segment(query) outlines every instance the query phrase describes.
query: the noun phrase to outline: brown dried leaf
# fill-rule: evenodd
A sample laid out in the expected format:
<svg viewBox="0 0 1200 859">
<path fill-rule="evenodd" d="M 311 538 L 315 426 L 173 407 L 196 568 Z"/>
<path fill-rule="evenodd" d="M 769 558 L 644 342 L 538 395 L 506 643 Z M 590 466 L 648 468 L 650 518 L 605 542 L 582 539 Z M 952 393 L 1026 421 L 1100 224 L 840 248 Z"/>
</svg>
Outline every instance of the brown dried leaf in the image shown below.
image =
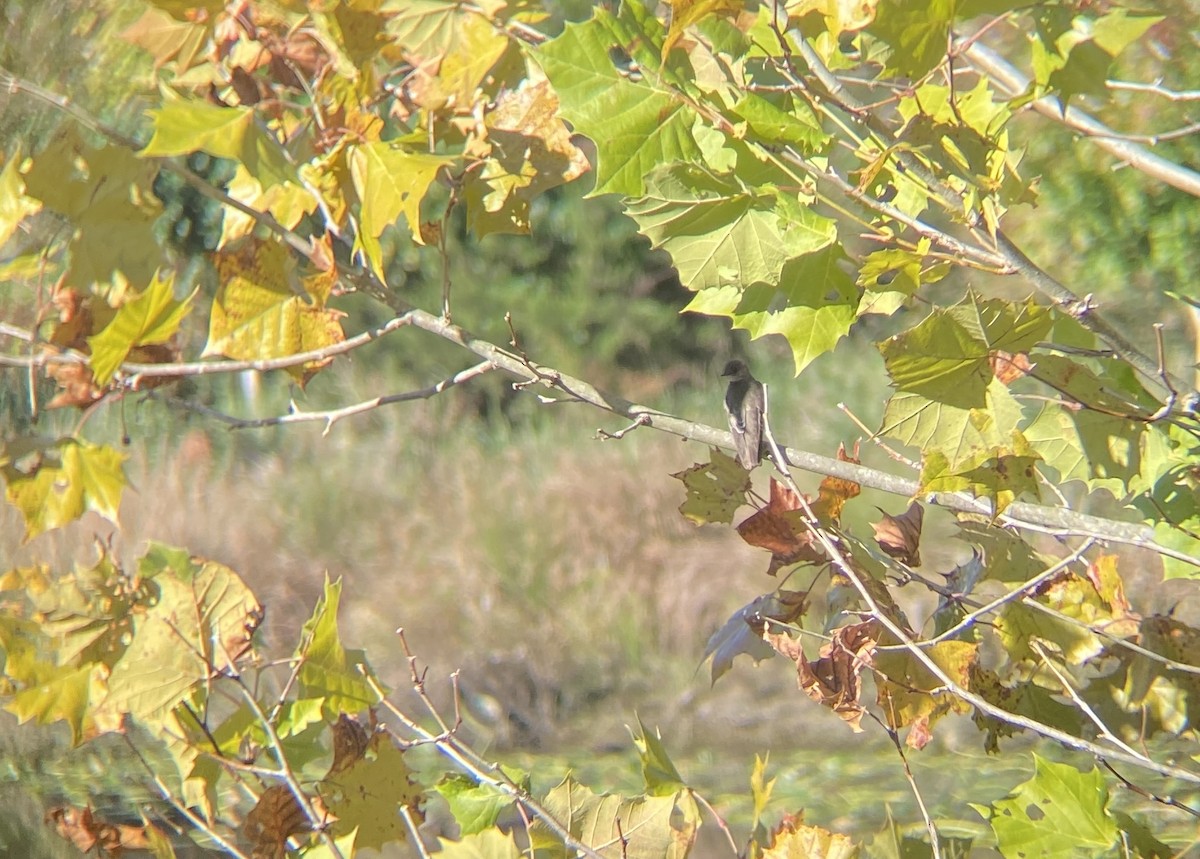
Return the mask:
<svg viewBox="0 0 1200 859">
<path fill-rule="evenodd" d="M 347 768 L 362 758 L 370 742 L 370 737 L 367 731 L 356 718 L 343 712 L 333 726 L 333 747 L 334 757 L 327 778 Z"/>
<path fill-rule="evenodd" d="M 248 814 L 242 828 L 243 834 L 252 843 L 252 856 L 256 859 L 282 859 L 286 854 L 286 840 L 292 836 L 308 831 L 310 827 L 307 817 L 289 788 L 284 785 L 273 785 L 264 792 L 255 806 Z"/>
<path fill-rule="evenodd" d="M 920 566 L 919 545 L 923 521 L 923 508 L 914 500 L 904 514 L 895 517 L 883 512 L 883 520 L 872 525 L 876 541 L 885 553 L 913 567 Z"/>
<path fill-rule="evenodd" d="M 819 521 L 825 524 L 834 523 L 840 520 L 841 512 L 845 502 L 861 493 L 861 485 L 853 481 L 827 476 L 822 481 L 819 488 L 817 501 L 812 504 L 813 511 Z M 860 442 L 856 441 L 853 454 L 848 454 L 843 443 L 838 443 L 837 460 L 859 464 Z"/>
<path fill-rule="evenodd" d="M 873 620 L 835 629 L 832 641 L 821 648 L 818 660 L 814 663 L 809 662 L 798 642 L 783 634 L 767 634 L 763 637 L 782 655 L 796 662 L 799 687 L 813 700 L 831 709 L 857 733 L 862 731 L 861 720 L 867 711 L 859 702 L 861 687 L 859 676 L 863 667 L 872 665 L 872 655 L 879 637 L 879 623 Z"/>
<path fill-rule="evenodd" d="M 907 736 L 905 741 L 907 746 L 918 751 L 922 750 L 929 742 L 932 738 L 932 732 L 929 725 L 930 720 L 929 716 L 922 716 L 913 723 Z"/>
<path fill-rule="evenodd" d="M 814 546 L 814 538 L 798 511 L 801 506 L 799 498 L 786 486 L 772 478 L 770 485 L 770 497 L 767 507 L 759 510 L 737 526 L 738 533 L 750 545 L 766 549 L 773 554 L 767 573 L 772 576 L 782 567 L 802 561 L 816 563 L 824 560 L 824 554 Z"/>
<path fill-rule="evenodd" d="M 126 850 L 147 850 L 150 844 L 146 827 L 106 823 L 95 818 L 90 808 L 64 807 L 55 807 L 46 812 L 45 821 L 53 826 L 58 835 L 72 843 L 82 853 L 95 852 L 99 855 L 118 857 Z"/>
<path fill-rule="evenodd" d="M 1001 350 L 993 350 L 988 356 L 989 365 L 993 374 L 1003 385 L 1007 386 L 1016 380 L 1028 374 L 1034 365 L 1029 359 L 1026 353 L 1011 353 Z"/>
</svg>

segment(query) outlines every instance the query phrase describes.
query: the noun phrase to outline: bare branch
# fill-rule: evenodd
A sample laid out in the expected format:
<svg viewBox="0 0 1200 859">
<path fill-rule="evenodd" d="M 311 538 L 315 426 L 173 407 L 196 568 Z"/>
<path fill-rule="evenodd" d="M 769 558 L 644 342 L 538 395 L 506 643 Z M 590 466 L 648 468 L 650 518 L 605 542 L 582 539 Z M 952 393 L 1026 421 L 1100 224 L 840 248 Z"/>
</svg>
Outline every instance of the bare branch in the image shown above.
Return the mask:
<svg viewBox="0 0 1200 859">
<path fill-rule="evenodd" d="M 488 361 L 484 361 L 430 386 L 417 390 L 377 397 L 339 408 L 319 411 L 306 411 L 296 408 L 294 404 L 288 414 L 262 418 L 238 418 L 196 403 L 173 397 L 161 397 L 152 391 L 147 394 L 151 399 L 160 399 L 169 404 L 197 412 L 225 423 L 231 429 L 261 428 L 287 424 L 318 421 L 326 423 L 322 435 L 327 436 L 337 422 L 345 418 L 365 413 L 386 405 L 431 398 L 454 386 L 461 384 L 495 369 L 495 365 Z"/>
<path fill-rule="evenodd" d="M 1108 89 L 1150 93 L 1176 102 L 1183 101 L 1195 101 L 1200 100 L 1200 90 L 1190 90 L 1176 91 L 1162 86 L 1161 80 L 1151 84 L 1113 80 L 1106 80 L 1106 85 Z"/>
</svg>

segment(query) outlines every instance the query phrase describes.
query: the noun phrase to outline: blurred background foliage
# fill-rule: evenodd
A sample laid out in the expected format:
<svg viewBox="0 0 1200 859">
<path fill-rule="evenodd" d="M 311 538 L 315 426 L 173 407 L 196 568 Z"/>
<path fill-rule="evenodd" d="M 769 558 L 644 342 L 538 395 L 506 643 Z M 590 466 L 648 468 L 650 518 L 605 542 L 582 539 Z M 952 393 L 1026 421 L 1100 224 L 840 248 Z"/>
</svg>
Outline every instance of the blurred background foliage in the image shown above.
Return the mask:
<svg viewBox="0 0 1200 859">
<path fill-rule="evenodd" d="M 571 406 L 545 407 L 491 377 L 433 400 L 375 412 L 320 435 L 319 425 L 230 433 L 203 415 L 131 399 L 92 418 L 91 435 L 135 438 L 134 492 L 122 509 L 127 557 L 149 536 L 223 560 L 244 574 L 270 608 L 264 634 L 282 654 L 315 599 L 324 573 L 347 578 L 345 637 L 367 647 L 381 675 L 405 676 L 391 631 L 401 624 L 435 678 L 462 667 L 469 729 L 482 747 L 530 763 L 532 753 L 559 765 L 634 772 L 623 725 L 638 711 L 649 725 L 659 724 L 687 775 L 710 781 L 711 796 L 743 792 L 750 762 L 737 772 L 714 766 L 713 747 L 749 753 L 785 736 L 795 755 L 771 760 L 781 774 L 780 795 L 837 829 L 839 814 L 873 814 L 855 829 L 884 821 L 881 789 L 899 818 L 914 818 L 910 793 L 890 758 L 837 749 L 845 731 L 831 714 L 796 701 L 787 666 L 769 663 L 759 672 L 735 672 L 710 691 L 700 659 L 707 636 L 736 608 L 771 587 L 764 558 L 729 535 L 695 530 L 677 515 L 678 490 L 667 474 L 691 464 L 696 449 L 643 431 L 615 444 L 593 441 L 597 417 Z M 852 338 L 793 381 L 788 349 L 766 340 L 751 346 L 718 320 L 678 314 L 687 299 L 664 255 L 651 250 L 611 198 L 583 200 L 590 177 L 538 200 L 531 237 L 468 238 L 461 216 L 451 217 L 447 246 L 455 321 L 495 342 L 508 342 L 507 312 L 530 356 L 638 401 L 710 423 L 721 422 L 718 368 L 732 354 L 747 354 L 772 390 L 773 415 L 790 443 L 826 454 L 860 434 L 835 406 L 846 401 L 869 424 L 878 420 L 885 394 L 877 351 Z M 1193 320 L 1158 295 L 1162 288 L 1193 296 L 1200 259 L 1200 210 L 1193 199 L 1131 170 L 1113 170 L 1109 158 L 1041 117 L 1027 117 L 1025 176 L 1041 178 L 1039 206 L 1021 214 L 1017 237 L 1055 274 L 1110 307 L 1152 352 L 1151 323 L 1166 322 L 1172 349 L 1193 354 Z M 83 104 L 93 114 L 135 136 L 143 125 L 137 88 L 150 80 L 148 61 L 116 36 L 138 14 L 138 3 L 10 0 L 0 7 L 0 23 L 19 38 L 0 39 L 0 66 Z M 277 414 L 290 402 L 316 409 L 430 384 L 465 367 L 456 347 L 414 331 L 362 350 L 300 392 L 280 377 L 203 379 L 179 385 L 174 395 L 230 414 Z M 101 804 L 134 795 L 137 775 L 108 760 L 69 751 L 55 734 L 14 733 L 8 715 L 0 716 L 0 846 L 11 855 L 68 856 L 68 847 L 42 828 L 36 797 Z M 154 186 L 164 205 L 158 233 L 187 277 L 214 286 L 202 256 L 220 235 L 220 213 L 211 202 L 166 176 Z M 0 147 L 6 158 L 44 148 L 64 119 L 53 111 L 0 93 Z M 1186 23 L 1144 49 L 1169 56 L 1167 85 L 1186 90 L 1200 78 L 1196 4 L 1174 0 Z M 442 262 L 434 249 L 399 246 L 389 275 L 419 307 L 439 306 Z M 0 386 L 0 423 L 6 434 L 30 432 L 27 377 L 9 372 Z M 37 284 L 27 279 L 0 279 L 0 318 L 28 325 Z M 0 508 L 0 546 L 9 565 L 31 558 L 14 510 Z M 979 778 L 978 740 L 969 729 L 941 753 L 960 759 L 953 771 Z M 80 550 L 59 531 L 35 541 L 36 555 L 66 568 Z M 1150 134 L 1144 95 L 1129 94 L 1124 112 L 1102 117 L 1117 127 Z M 1192 166 L 1200 165 L 1200 136 L 1160 144 L 1162 155 Z M 385 321 L 379 306 L 352 297 L 343 305 L 363 327 Z M 230 179 L 225 164 L 202 155 L 189 166 L 218 185 Z M 1153 56 L 1129 51 L 1121 75 L 1143 81 Z M 989 762 L 986 775 L 1001 796 L 1018 778 Z M 811 773 L 818 768 L 845 788 L 813 796 Z M 1154 122 L 1187 120 L 1187 107 L 1154 105 Z M 71 426 L 77 414 L 49 413 L 41 428 Z M 590 3 L 561 3 L 563 18 L 585 18 Z M 954 780 L 942 778 L 933 801 L 953 797 Z M 917 766 L 948 769 L 928 752 Z M 859 508 L 897 503 L 868 495 Z M 108 537 L 97 519 L 83 524 Z M 936 513 L 925 531 L 938 534 Z"/>
</svg>

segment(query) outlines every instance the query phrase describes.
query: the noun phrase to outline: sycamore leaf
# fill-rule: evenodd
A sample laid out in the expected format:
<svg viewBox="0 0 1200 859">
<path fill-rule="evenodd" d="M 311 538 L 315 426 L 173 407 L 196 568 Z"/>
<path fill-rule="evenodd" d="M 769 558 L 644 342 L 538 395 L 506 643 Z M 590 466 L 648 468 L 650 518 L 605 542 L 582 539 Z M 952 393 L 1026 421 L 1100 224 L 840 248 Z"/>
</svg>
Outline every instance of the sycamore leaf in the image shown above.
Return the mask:
<svg viewBox="0 0 1200 859">
<path fill-rule="evenodd" d="M 0 174 L 0 248 L 4 245 L 13 234 L 19 225 L 26 217 L 35 213 L 41 208 L 37 201 L 25 195 L 25 186 L 19 171 L 21 159 L 19 148 L 8 157 Z"/>
<path fill-rule="evenodd" d="M 1108 809 L 1109 795 L 1104 776 L 1094 767 L 1082 773 L 1070 765 L 1047 761 L 1034 753 L 1035 776 L 1017 787 L 1007 798 L 994 802 L 990 808 L 974 806 L 991 824 L 1003 855 L 1040 859 L 1076 855 L 1080 850 L 1097 857 L 1116 845 L 1119 833 L 1116 823 Z"/>
<path fill-rule="evenodd" d="M 661 55 L 664 61 L 671 50 L 683 36 L 686 29 L 706 18 L 725 14 L 741 12 L 745 0 L 669 0 L 671 8 L 670 23 L 668 33 L 662 44 Z"/>
<path fill-rule="evenodd" d="M 123 463 L 127 456 L 108 446 L 100 446 L 72 439 L 60 439 L 39 449 L 15 463 L 7 462 L 0 469 L 5 481 L 7 500 L 22 513 L 25 523 L 27 541 L 46 531 L 66 525 L 90 510 L 113 522 L 117 522 L 120 498 L 126 484 Z"/>
<path fill-rule="evenodd" d="M 858 854 L 858 847 L 849 836 L 833 833 L 820 827 L 803 824 L 803 814 L 797 817 L 787 815 L 772 834 L 771 845 L 762 852 L 762 859 L 854 859 Z"/>
<path fill-rule="evenodd" d="M 770 144 L 796 146 L 803 152 L 814 152 L 826 144 L 829 139 L 810 107 L 802 102 L 795 102 L 791 111 L 786 111 L 764 98 L 754 93 L 744 93 L 733 106 L 732 113 L 746 122 L 755 136 Z"/>
<path fill-rule="evenodd" d="M 735 611 L 721 628 L 710 636 L 705 649 L 704 660 L 711 658 L 711 680 L 713 684 L 724 674 L 729 671 L 736 656 L 743 654 L 750 656 L 756 664 L 773 655 L 776 651 L 763 640 L 763 631 L 774 621 L 781 624 L 789 624 L 801 617 L 807 609 L 806 594 L 794 591 L 777 591 L 757 597 L 750 603 Z"/>
<path fill-rule="evenodd" d="M 687 491 L 687 497 L 679 509 L 686 518 L 698 525 L 709 523 L 720 523 L 731 524 L 735 511 L 746 502 L 746 496 L 751 484 L 749 472 L 734 459 L 714 449 L 709 463 L 696 464 L 686 470 L 670 475 L 683 483 Z"/>
<path fill-rule="evenodd" d="M 501 814 L 513 805 L 513 799 L 497 788 L 485 783 L 477 783 L 463 774 L 446 774 L 433 788 L 446 802 L 454 819 L 463 835 L 468 836 L 492 830 Z M 520 782 L 519 773 L 510 773 L 510 777 L 517 775 L 514 781 Z"/>
<path fill-rule="evenodd" d="M 638 11 L 623 5 L 620 18 L 603 7 L 596 7 L 593 19 L 584 23 L 569 23 L 561 34 L 532 53 L 560 97 L 562 115 L 576 130 L 596 143 L 598 154 L 597 179 L 593 194 L 617 193 L 636 198 L 646 193 L 645 179 L 658 165 L 702 160 L 702 153 L 691 132 L 697 116 L 693 110 L 667 90 L 657 88 L 643 73 L 635 83 L 633 76 L 609 57 L 612 46 L 646 47 L 662 41 L 661 25 L 651 19 L 633 20 Z"/>
<path fill-rule="evenodd" d="M 516 90 L 504 90 L 485 120 L 490 158 L 478 175 L 469 175 L 464 191 L 468 212 L 468 221 L 478 237 L 493 232 L 527 233 L 529 229 L 529 208 L 532 200 L 557 185 L 571 181 L 591 169 L 586 156 L 571 140 L 571 136 L 559 114 L 559 99 L 547 80 L 535 82 L 524 80 Z"/>
<path fill-rule="evenodd" d="M 878 641 L 880 626 L 877 621 L 872 620 L 835 629 L 831 642 L 821 647 L 817 662 L 809 662 L 799 642 L 784 633 L 765 632 L 764 637 L 777 652 L 796 663 L 799 687 L 813 700 L 831 709 L 856 733 L 862 732 L 861 721 L 866 712 L 859 700 L 861 690 L 860 675 L 863 668 L 872 664 L 875 647 Z"/>
<path fill-rule="evenodd" d="M 437 854 L 444 859 L 519 859 L 526 854 L 517 847 L 512 832 L 501 831 L 498 827 L 464 834 L 459 840 L 440 839 L 441 847 Z"/>
<path fill-rule="evenodd" d="M 343 713 L 356 713 L 377 703 L 378 697 L 357 667 L 361 665 L 369 671 L 364 653 L 360 650 L 346 650 L 341 643 L 337 622 L 337 613 L 340 600 L 341 581 L 331 582 L 326 578 L 324 592 L 317 604 L 312 615 L 304 624 L 301 641 L 294 656 L 303 662 L 298 677 L 301 696 L 308 698 L 323 698 L 325 711 L 332 718 Z"/>
<path fill-rule="evenodd" d="M 350 170 L 355 189 L 361 202 L 359 244 L 372 267 L 380 277 L 384 277 L 382 251 L 378 240 L 385 228 L 395 223 L 400 215 L 404 217 L 414 241 L 420 244 L 420 204 L 440 170 L 454 162 L 448 157 L 406 152 L 385 141 L 352 147 L 349 154 Z"/>
<path fill-rule="evenodd" d="M 163 9 L 148 6 L 140 18 L 121 33 L 121 38 L 151 54 L 156 69 L 171 65 L 176 74 L 182 74 L 190 68 L 200 54 L 212 28 L 206 24 L 179 20 Z"/>
<path fill-rule="evenodd" d="M 918 502 L 912 501 L 904 514 L 893 516 L 882 511 L 883 519 L 877 523 L 872 523 L 875 540 L 886 554 L 912 566 L 921 566 L 919 548 L 923 519 L 923 509 Z"/>
<path fill-rule="evenodd" d="M 638 715 L 636 731 L 631 729 L 633 741 L 641 763 L 643 778 L 647 794 L 653 796 L 673 795 L 686 788 L 686 784 L 671 760 L 662 742 L 661 736 L 657 731 L 649 732 Z"/>
<path fill-rule="evenodd" d="M 690 790 L 682 790 L 670 795 L 625 798 L 608 794 L 599 795 L 568 777 L 548 793 L 543 802 L 545 809 L 566 827 L 572 837 L 614 859 L 685 859 L 694 841 L 700 823 L 699 808 Z M 544 826 L 539 822 L 534 824 L 532 836 L 536 840 L 545 838 Z"/>
<path fill-rule="evenodd" d="M 946 684 L 908 650 L 877 653 L 875 657 L 877 700 L 890 726 L 894 728 L 909 726 L 928 732 L 933 722 L 949 712 L 967 712 L 971 707 L 953 695 L 944 691 L 935 695 L 932 690 L 944 689 Z M 978 644 L 959 641 L 944 641 L 930 647 L 921 648 L 923 653 L 961 688 L 969 688 L 971 672 L 978 655 Z"/>
<path fill-rule="evenodd" d="M 398 7 L 395 14 L 388 17 L 387 32 L 389 37 L 409 54 L 432 60 L 452 49 L 456 43 L 464 14 L 459 4 L 450 0 L 409 0 Z"/>
<path fill-rule="evenodd" d="M 216 264 L 220 285 L 212 306 L 208 337 L 203 356 L 223 355 L 231 359 L 260 360 L 287 356 L 331 346 L 345 340 L 338 313 L 308 302 L 294 291 L 289 281 L 294 275 L 292 260 L 287 249 L 277 242 L 251 238 L 217 256 Z M 301 383 L 333 360 L 328 358 L 288 368 L 288 372 Z"/>
<path fill-rule="evenodd" d="M 121 305 L 112 321 L 98 334 L 87 339 L 93 355 L 90 361 L 96 383 L 101 386 L 106 385 L 116 370 L 134 347 L 165 343 L 175 334 L 182 320 L 191 309 L 191 303 L 199 288 L 194 289 L 188 297 L 181 301 L 175 300 L 172 275 L 163 280 L 156 274 L 148 287 L 137 297 Z"/>
<path fill-rule="evenodd" d="M 357 830 L 356 845 L 379 850 L 386 843 L 406 840 L 408 829 L 398 810 L 405 806 L 418 824 L 424 818 L 420 808 L 423 792 L 411 777 L 411 770 L 400 749 L 387 733 L 380 732 L 373 736 L 362 757 L 344 768 L 330 774 L 319 786 L 325 805 L 335 818 L 334 831 L 341 835 Z"/>
<path fill-rule="evenodd" d="M 27 194 L 69 220 L 70 266 L 62 282 L 81 286 L 111 280 L 116 270 L 132 283 L 149 283 L 161 259 L 154 225 L 161 209 L 151 190 L 158 165 L 148 163 L 122 146 L 93 147 L 84 140 L 73 125 L 59 132 L 52 143 L 36 156 L 24 178 Z"/>
<path fill-rule="evenodd" d="M 202 151 L 216 157 L 232 159 L 241 163 L 264 188 L 290 180 L 296 181 L 295 171 L 284 156 L 282 145 L 268 134 L 256 121 L 253 109 L 246 107 L 224 107 L 200 101 L 175 99 L 149 111 L 155 131 L 149 142 L 138 154 L 143 157 L 168 157 Z"/>
<path fill-rule="evenodd" d="M 861 485 L 853 481 L 829 476 L 822 479 L 818 492 L 818 498 L 811 505 L 814 514 L 820 522 L 826 525 L 835 524 L 840 520 L 843 507 L 847 501 L 861 494 Z M 856 441 L 853 454 L 847 453 L 844 443 L 839 443 L 836 455 L 837 460 L 857 464 L 861 463 L 859 456 L 859 442 Z"/>
<path fill-rule="evenodd" d="M 285 854 L 288 838 L 311 830 L 311 822 L 288 785 L 275 784 L 264 790 L 254 807 L 248 813 L 242 825 L 242 833 L 251 844 L 256 856 L 281 856 Z"/>
<path fill-rule="evenodd" d="M 114 667 L 108 682 L 109 693 L 100 709 L 109 725 L 119 725 L 126 714 L 154 730 L 174 729 L 174 709 L 215 674 L 236 669 L 238 663 L 251 647 L 251 640 L 264 615 L 262 607 L 238 574 L 219 562 L 191 558 L 184 565 L 170 560 L 171 554 L 161 554 L 139 571 L 144 576 L 151 575 L 158 590 L 158 600 L 141 615 L 126 651 Z"/>
<path fill-rule="evenodd" d="M 812 531 L 805 524 L 799 498 L 785 485 L 772 477 L 770 483 L 770 498 L 767 506 L 758 510 L 736 527 L 739 534 L 749 545 L 766 549 L 773 554 L 767 573 L 773 576 L 781 567 L 799 562 L 818 563 L 826 559 L 824 552 L 815 546 Z"/>
<path fill-rule="evenodd" d="M 943 59 L 947 50 L 949 29 L 956 11 L 956 0 L 931 0 L 917 4 L 894 0 L 882 0 L 876 4 L 875 21 L 868 26 L 870 33 L 892 47 L 892 53 L 888 61 L 888 70 L 909 78 L 920 78 Z"/>
<path fill-rule="evenodd" d="M 785 264 L 832 244 L 837 234 L 834 221 L 816 214 L 808 207 L 779 206 L 776 199 L 783 194 L 769 189 L 749 189 L 732 180 L 717 176 L 697 165 L 677 164 L 655 171 L 646 180 L 646 196 L 627 204 L 625 209 L 655 246 L 670 252 L 683 286 L 694 291 L 728 285 L 746 287 L 761 283 L 779 287 Z"/>
</svg>

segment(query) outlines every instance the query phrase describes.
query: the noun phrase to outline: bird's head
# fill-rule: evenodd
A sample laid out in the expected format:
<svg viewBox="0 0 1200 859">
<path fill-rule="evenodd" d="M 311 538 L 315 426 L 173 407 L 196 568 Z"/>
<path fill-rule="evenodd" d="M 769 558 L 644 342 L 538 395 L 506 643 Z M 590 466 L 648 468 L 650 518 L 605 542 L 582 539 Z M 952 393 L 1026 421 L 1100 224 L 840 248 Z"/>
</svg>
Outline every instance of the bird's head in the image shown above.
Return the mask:
<svg viewBox="0 0 1200 859">
<path fill-rule="evenodd" d="M 727 378 L 733 380 L 745 380 L 750 378 L 750 372 L 747 365 L 744 361 L 737 359 L 729 361 L 725 366 L 721 374 L 722 378 Z"/>
</svg>

